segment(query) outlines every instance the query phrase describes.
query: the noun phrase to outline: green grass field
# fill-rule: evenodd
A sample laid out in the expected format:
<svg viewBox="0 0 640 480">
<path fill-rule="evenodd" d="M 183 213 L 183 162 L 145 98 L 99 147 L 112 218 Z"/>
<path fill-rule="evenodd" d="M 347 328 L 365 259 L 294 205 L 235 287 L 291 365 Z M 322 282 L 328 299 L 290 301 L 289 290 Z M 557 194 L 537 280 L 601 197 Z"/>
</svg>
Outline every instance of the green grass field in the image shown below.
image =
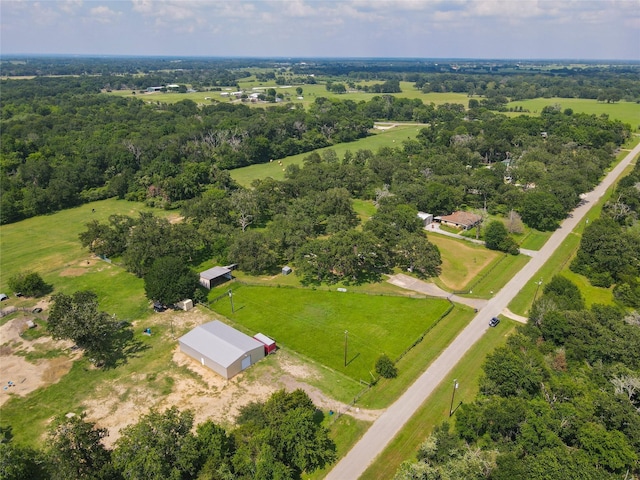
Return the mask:
<svg viewBox="0 0 640 480">
<path fill-rule="evenodd" d="M 507 108 L 512 108 L 521 107 L 529 111 L 533 115 L 538 115 L 545 106 L 559 104 L 562 110 L 569 108 L 573 109 L 573 112 L 599 115 L 606 114 L 612 119 L 618 119 L 625 123 L 630 124 L 633 131 L 638 131 L 640 124 L 640 104 L 628 102 L 605 103 L 590 99 L 564 98 L 537 98 L 535 99 L 511 102 L 507 104 Z M 508 112 L 508 116 L 515 116 L 520 115 L 520 112 Z"/>
<path fill-rule="evenodd" d="M 480 272 L 502 257 L 502 253 L 489 250 L 482 246 L 463 240 L 445 236 L 434 233 L 428 234 L 429 241 L 435 244 L 440 249 L 442 261 L 442 272 L 438 279 L 447 289 L 458 291 L 465 290 L 468 284 L 472 282 Z"/>
<path fill-rule="evenodd" d="M 379 355 L 385 353 L 394 359 L 404 352 L 446 312 L 450 305 L 446 300 L 367 295 L 345 292 L 235 285 L 233 289 L 233 300 L 235 313 L 231 313 L 231 302 L 225 298 L 211 305 L 211 308 L 252 332 L 261 332 L 275 339 L 280 345 L 305 355 L 315 361 L 356 380 L 371 381 L 375 363 Z M 345 331 L 348 331 L 346 363 L 345 367 Z"/>
<path fill-rule="evenodd" d="M 398 126 L 385 130 L 374 130 L 371 136 L 354 141 L 314 150 L 321 154 L 325 150 L 333 149 L 341 160 L 347 150 L 354 153 L 359 150 L 370 150 L 375 153 L 381 147 L 395 145 L 401 146 L 402 140 L 413 139 L 420 130 L 421 126 L 397 124 Z M 233 179 L 243 186 L 249 187 L 253 180 L 270 177 L 276 180 L 283 180 L 285 176 L 285 168 L 289 165 L 302 165 L 304 158 L 308 156 L 313 152 L 309 152 L 279 159 L 282 165 L 277 161 L 263 164 L 258 164 L 231 170 L 230 173 Z"/>
<path fill-rule="evenodd" d="M 144 293 L 142 280 L 118 267 L 96 259 L 80 245 L 78 235 L 86 229 L 86 223 L 92 220 L 106 221 L 111 214 L 124 214 L 137 217 L 138 212 L 152 210 L 139 203 L 109 199 L 88 204 L 49 215 L 36 217 L 0 227 L 0 291 L 10 293 L 7 282 L 12 275 L 24 269 L 39 272 L 44 280 L 53 286 L 55 292 L 70 293 L 74 291 L 86 289 L 95 291 L 99 295 L 101 309 L 111 313 L 115 313 L 121 318 L 134 318 L 144 313 L 147 305 Z M 20 306 L 32 304 L 33 299 L 11 299 L 11 303 Z M 153 210 L 156 215 L 166 216 L 167 212 L 160 210 Z"/>
</svg>

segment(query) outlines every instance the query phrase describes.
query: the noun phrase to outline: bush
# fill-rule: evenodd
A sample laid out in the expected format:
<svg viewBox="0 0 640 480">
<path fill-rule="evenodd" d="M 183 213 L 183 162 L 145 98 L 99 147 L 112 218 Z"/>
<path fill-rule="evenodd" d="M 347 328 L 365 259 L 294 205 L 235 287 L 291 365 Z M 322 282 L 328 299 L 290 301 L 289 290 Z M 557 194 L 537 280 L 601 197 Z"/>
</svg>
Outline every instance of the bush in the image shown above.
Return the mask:
<svg viewBox="0 0 640 480">
<path fill-rule="evenodd" d="M 609 288 L 613 283 L 613 278 L 609 272 L 593 272 L 588 277 L 591 284 L 596 287 Z"/>
<path fill-rule="evenodd" d="M 375 369 L 380 376 L 384 378 L 393 378 L 397 377 L 397 369 L 389 357 L 385 353 L 378 358 L 376 362 Z"/>
<path fill-rule="evenodd" d="M 34 272 L 21 272 L 9 278 L 8 283 L 9 286 L 14 293 L 18 293 L 19 292 L 26 296 L 35 297 L 43 295 L 51 291 L 51 287 L 47 285 L 39 274 Z"/>
</svg>

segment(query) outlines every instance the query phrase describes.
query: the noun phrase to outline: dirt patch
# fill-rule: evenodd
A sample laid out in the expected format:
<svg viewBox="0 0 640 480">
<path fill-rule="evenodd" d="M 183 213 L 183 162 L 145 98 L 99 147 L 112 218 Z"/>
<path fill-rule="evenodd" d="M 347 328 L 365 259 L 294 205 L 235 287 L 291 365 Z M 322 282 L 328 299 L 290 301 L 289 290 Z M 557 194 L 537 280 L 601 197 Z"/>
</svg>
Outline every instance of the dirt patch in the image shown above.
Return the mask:
<svg viewBox="0 0 640 480">
<path fill-rule="evenodd" d="M 365 420 L 374 420 L 381 411 L 364 411 L 349 407 L 326 396 L 318 389 L 306 383 L 319 377 L 320 373 L 315 366 L 307 364 L 282 349 L 228 381 L 181 352 L 175 339 L 187 331 L 214 318 L 213 313 L 197 308 L 188 312 L 170 310 L 157 314 L 149 319 L 149 325 L 172 325 L 173 329 L 165 328 L 166 339 L 176 344 L 164 370 L 152 373 L 136 373 L 100 384 L 79 407 L 87 413 L 87 420 L 110 432 L 104 443 L 111 447 L 117 441 L 123 428 L 136 422 L 153 408 L 162 411 L 174 405 L 183 410 L 193 410 L 195 424 L 201 423 L 208 419 L 226 427 L 232 427 L 241 408 L 251 402 L 264 401 L 274 392 L 283 388 L 290 391 L 299 388 L 305 390 L 317 406 L 326 412 L 331 410 L 352 415 Z M 0 327 L 1 355 L 0 388 L 6 386 L 6 390 L 0 390 L 0 405 L 14 395 L 23 396 L 36 389 L 56 382 L 70 370 L 76 354 L 29 362 L 20 353 L 70 348 L 71 342 L 57 342 L 46 336 L 29 342 L 20 336 L 26 325 L 25 318 L 15 318 Z"/>
<path fill-rule="evenodd" d="M 184 217 L 178 214 L 171 214 L 166 217 L 169 222 L 169 223 L 174 224 L 182 222 L 184 219 Z"/>
<path fill-rule="evenodd" d="M 85 273 L 87 273 L 87 269 L 96 265 L 98 261 L 95 257 L 91 257 L 84 260 L 73 266 L 69 266 L 60 272 L 58 276 L 65 277 L 71 277 L 83 275 Z"/>
<path fill-rule="evenodd" d="M 18 316 L 0 327 L 0 339 L 2 356 L 0 374 L 0 406 L 10 399 L 12 395 L 24 396 L 36 389 L 56 382 L 70 370 L 74 359 L 67 355 L 50 359 L 42 359 L 32 362 L 28 361 L 23 355 L 34 350 L 67 349 L 71 346 L 71 342 L 63 341 L 55 341 L 48 337 L 42 337 L 32 341 L 23 340 L 20 335 L 28 328 L 26 324 L 27 318 Z"/>
<path fill-rule="evenodd" d="M 166 375 L 172 379 L 171 393 L 165 394 L 157 389 L 145 385 L 149 380 L 145 378 L 132 378 L 129 385 L 118 382 L 102 385 L 96 399 L 83 402 L 88 420 L 95 422 L 98 426 L 109 430 L 109 434 L 104 443 L 108 446 L 112 446 L 120 436 L 121 429 L 136 422 L 140 416 L 148 413 L 152 407 L 161 411 L 176 404 L 182 410 L 192 410 L 194 414 L 194 422 L 197 424 L 211 418 L 215 423 L 227 426 L 232 425 L 241 408 L 253 401 L 264 401 L 277 389 L 273 385 L 249 379 L 245 371 L 230 380 L 226 380 L 181 352 L 177 346 L 172 359 L 175 366 L 184 367 L 188 372 L 176 373 L 173 369 Z M 166 377 L 156 379 L 161 383 Z"/>
<path fill-rule="evenodd" d="M 167 369 L 172 385 L 170 393 L 166 394 L 148 386 L 148 378 L 130 378 L 131 383 L 115 382 L 104 385 L 96 393 L 96 398 L 83 403 L 89 421 L 95 422 L 99 427 L 108 429 L 109 435 L 104 441 L 110 448 L 120 437 L 121 429 L 136 422 L 140 416 L 148 413 L 152 407 L 161 411 L 176 404 L 181 410 L 191 409 L 194 413 L 194 422 L 198 424 L 210 419 L 216 423 L 228 427 L 232 426 L 241 408 L 252 402 L 267 400 L 272 393 L 283 388 L 289 391 L 303 388 L 319 409 L 349 414 L 363 420 L 372 421 L 380 415 L 381 411 L 365 410 L 350 407 L 327 397 L 318 389 L 304 382 L 318 375 L 313 369 L 281 350 L 231 379 L 226 380 L 175 348 L 171 361 L 179 369 Z M 165 378 L 157 377 L 161 383 Z"/>
</svg>

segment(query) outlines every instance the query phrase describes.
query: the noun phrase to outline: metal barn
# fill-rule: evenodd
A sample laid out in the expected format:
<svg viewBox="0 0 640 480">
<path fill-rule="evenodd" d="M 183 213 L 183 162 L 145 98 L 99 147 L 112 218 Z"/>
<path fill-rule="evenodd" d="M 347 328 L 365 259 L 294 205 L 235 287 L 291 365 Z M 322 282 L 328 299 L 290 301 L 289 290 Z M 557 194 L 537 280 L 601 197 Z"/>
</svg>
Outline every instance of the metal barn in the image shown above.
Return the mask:
<svg viewBox="0 0 640 480">
<path fill-rule="evenodd" d="M 228 380 L 261 359 L 265 357 L 265 347 L 263 343 L 219 321 L 213 321 L 195 328 L 179 339 L 180 350 Z"/>
</svg>

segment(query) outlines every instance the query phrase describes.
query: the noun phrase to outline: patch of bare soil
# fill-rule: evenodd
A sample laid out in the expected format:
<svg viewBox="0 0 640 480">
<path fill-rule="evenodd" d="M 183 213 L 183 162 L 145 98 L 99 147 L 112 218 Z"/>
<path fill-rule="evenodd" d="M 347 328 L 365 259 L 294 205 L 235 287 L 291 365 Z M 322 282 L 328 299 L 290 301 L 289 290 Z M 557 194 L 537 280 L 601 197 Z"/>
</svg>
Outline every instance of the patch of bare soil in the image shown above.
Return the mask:
<svg viewBox="0 0 640 480">
<path fill-rule="evenodd" d="M 95 422 L 98 427 L 108 429 L 110 435 L 103 440 L 107 446 L 112 446 L 119 437 L 121 429 L 136 422 L 153 408 L 161 411 L 174 405 L 183 410 L 193 410 L 195 424 L 201 423 L 208 419 L 225 426 L 232 426 L 241 408 L 251 402 L 264 401 L 274 392 L 283 388 L 289 391 L 301 388 L 306 391 L 317 406 L 326 412 L 347 413 L 357 418 L 373 421 L 382 411 L 367 411 L 349 407 L 326 396 L 318 389 L 306 383 L 321 375 L 314 365 L 305 364 L 282 349 L 228 381 L 181 352 L 177 344 L 165 371 L 159 372 L 151 378 L 145 374 L 134 373 L 128 377 L 104 383 L 95 389 L 91 398 L 84 401 L 82 408 L 87 414 L 87 420 Z M 26 316 L 11 320 L 0 328 L 0 388 L 6 386 L 0 393 L 0 406 L 13 395 L 23 396 L 40 387 L 56 382 L 70 370 L 74 357 L 67 355 L 51 359 L 41 359 L 31 364 L 16 352 L 70 348 L 72 343 L 55 341 L 46 336 L 29 342 L 19 335 L 26 329 Z M 195 309 L 189 312 L 162 312 L 154 321 L 172 325 L 176 336 L 212 319 L 212 313 Z M 171 331 L 167 329 L 167 341 L 175 341 Z"/>
<path fill-rule="evenodd" d="M 282 350 L 265 362 L 260 362 L 231 379 L 226 380 L 175 348 L 172 359 L 178 370 L 171 369 L 170 375 L 174 382 L 171 392 L 166 395 L 144 385 L 144 379 L 131 379 L 133 387 L 118 383 L 107 384 L 97 394 L 95 399 L 84 403 L 88 420 L 95 422 L 99 427 L 108 429 L 109 435 L 104 441 L 105 445 L 112 446 L 120 436 L 121 429 L 137 422 L 138 418 L 155 408 L 161 411 L 174 405 L 182 410 L 191 409 L 194 413 L 194 422 L 198 424 L 210 419 L 216 423 L 227 426 L 233 425 L 240 409 L 251 402 L 264 401 L 274 392 L 280 389 L 291 391 L 300 388 L 306 391 L 317 407 L 326 412 L 346 413 L 362 420 L 374 421 L 383 411 L 365 410 L 351 407 L 331 399 L 305 381 L 318 374 L 313 368 L 299 362 Z"/>
<path fill-rule="evenodd" d="M 60 272 L 58 276 L 67 277 L 71 277 L 78 276 L 82 275 L 87 272 L 87 269 L 94 266 L 98 263 L 98 259 L 94 257 L 90 257 L 82 261 L 75 265 L 69 266 Z"/>
<path fill-rule="evenodd" d="M 55 341 L 48 337 L 43 337 L 30 341 L 22 339 L 21 334 L 28 328 L 27 323 L 28 317 L 19 317 L 9 321 L 0 327 L 0 384 L 0 406 L 10 399 L 12 395 L 23 396 L 41 387 L 55 383 L 70 370 L 73 360 L 72 356 L 66 356 L 49 359 L 40 359 L 34 362 L 28 361 L 23 355 L 34 350 L 67 349 L 71 346 L 71 342 L 65 341 Z M 37 317 L 34 321 L 37 325 Z"/>
</svg>

